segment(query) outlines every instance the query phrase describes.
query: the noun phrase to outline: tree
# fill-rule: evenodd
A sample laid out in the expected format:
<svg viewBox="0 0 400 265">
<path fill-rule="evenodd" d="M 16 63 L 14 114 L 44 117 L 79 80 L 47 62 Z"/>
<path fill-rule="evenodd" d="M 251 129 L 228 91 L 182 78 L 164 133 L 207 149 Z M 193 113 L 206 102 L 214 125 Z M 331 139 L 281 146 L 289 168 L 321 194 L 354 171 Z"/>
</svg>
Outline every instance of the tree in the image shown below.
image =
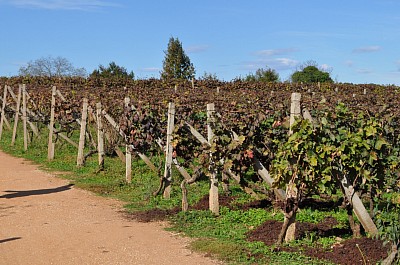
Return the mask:
<svg viewBox="0 0 400 265">
<path fill-rule="evenodd" d="M 291 75 L 291 81 L 301 83 L 299 82 L 308 83 L 314 83 L 318 82 L 325 83 L 323 82 L 332 83 L 334 82 L 330 76 L 330 73 L 318 68 L 318 66 L 315 62 L 311 61 L 300 67 L 301 70 L 299 70 L 295 72 Z"/>
<path fill-rule="evenodd" d="M 268 68 L 266 69 L 261 68 L 257 69 L 255 74 L 250 74 L 245 77 L 245 81 L 250 81 L 269 82 L 278 82 L 279 80 L 279 75 L 274 69 Z"/>
<path fill-rule="evenodd" d="M 114 62 L 112 62 L 106 67 L 102 65 L 99 65 L 99 68 L 94 70 L 90 76 L 92 78 L 102 77 L 103 78 L 119 78 L 134 79 L 134 75 L 133 71 L 132 71 L 128 73 L 127 69 L 125 67 L 119 66 Z"/>
<path fill-rule="evenodd" d="M 26 66 L 21 66 L 18 73 L 22 76 L 39 76 L 56 77 L 71 76 L 86 77 L 87 75 L 85 68 L 78 68 L 74 67 L 70 61 L 65 58 L 61 57 L 55 57 L 50 56 L 46 57 L 42 57 L 33 61 L 29 61 Z"/>
<path fill-rule="evenodd" d="M 165 55 L 165 58 L 163 62 L 163 69 L 161 73 L 161 79 L 192 79 L 195 74 L 195 69 L 189 58 L 185 53 L 182 47 L 182 43 L 176 38 L 171 37 L 169 40 L 168 47 L 167 51 L 164 51 Z"/>
<path fill-rule="evenodd" d="M 199 79 L 201 80 L 208 81 L 219 81 L 219 80 L 218 76 L 214 73 L 212 73 L 204 72 L 203 77 L 202 75 Z"/>
</svg>

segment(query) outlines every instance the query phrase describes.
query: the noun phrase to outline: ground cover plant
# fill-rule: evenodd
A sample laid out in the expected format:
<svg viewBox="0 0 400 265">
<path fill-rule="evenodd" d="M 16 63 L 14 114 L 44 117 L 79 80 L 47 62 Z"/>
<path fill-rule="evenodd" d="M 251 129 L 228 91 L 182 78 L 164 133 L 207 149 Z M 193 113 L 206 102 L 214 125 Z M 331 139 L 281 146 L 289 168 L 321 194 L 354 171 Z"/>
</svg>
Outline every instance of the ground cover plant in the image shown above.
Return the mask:
<svg viewBox="0 0 400 265">
<path fill-rule="evenodd" d="M 390 252 L 395 254 L 399 244 L 398 231 L 399 227 L 398 122 L 398 88 L 388 86 L 336 84 L 309 85 L 276 83 L 238 82 L 233 83 L 200 81 L 193 86 L 191 82 L 150 80 L 127 81 L 92 79 L 1 79 L 2 84 L 16 85 L 23 82 L 27 84 L 33 103 L 28 107 L 43 114 L 41 122 L 47 124 L 50 108 L 50 87 L 55 84 L 67 100 L 56 104 L 56 127 L 75 141 L 79 139 L 78 126 L 73 122 L 80 117 L 83 96 L 87 98 L 92 107 L 100 100 L 110 116 L 118 117 L 120 129 L 126 137 L 119 137 L 115 130 L 108 142 L 108 155 L 102 170 L 98 167 L 95 147 L 88 145 L 85 150 L 87 156 L 84 167 L 76 167 L 76 148 L 57 139 L 56 157 L 52 162 L 47 161 L 47 140 L 32 137 L 28 151 L 22 151 L 22 139 L 18 137 L 15 146 L 10 146 L 10 131 L 4 130 L 1 145 L 2 150 L 34 160 L 54 170 L 72 172 L 66 175 L 78 186 L 104 195 L 117 197 L 127 202 L 127 217 L 143 221 L 160 220 L 172 220 L 170 229 L 197 238 L 192 247 L 233 263 L 264 264 L 374 264 L 386 258 Z M 164 155 L 156 140 L 165 146 L 168 101 L 176 104 L 176 119 L 173 139 L 174 157 L 197 181 L 185 186 L 189 205 L 188 212 L 181 211 L 182 181 L 189 182 L 174 169 L 171 199 L 164 200 L 158 191 L 163 181 Z M 359 194 L 380 232 L 373 238 L 365 232 L 353 213 L 352 202 L 346 196 L 341 184 L 344 175 Z M 159 172 L 152 171 L 139 159 L 134 159 L 132 183 L 128 184 L 124 179 L 125 166 L 114 153 L 116 146 L 132 145 L 133 150 L 148 155 Z M 220 209 L 218 217 L 210 212 L 208 198 L 210 167 L 218 172 Z M 313 119 L 298 118 L 291 128 L 293 134 L 289 137 L 290 95 L 294 91 L 302 94 L 301 109 Z M 187 131 L 190 127 L 207 137 L 207 103 L 215 103 L 212 141 L 204 144 Z M 284 218 L 291 214 L 298 225 L 294 241 L 285 243 L 281 235 Z M 253 162 L 257 159 L 268 169 L 274 182 L 271 188 L 258 174 Z M 284 189 L 291 182 L 296 193 L 291 201 L 279 199 L 273 189 Z M 12 108 L 4 109 L 12 121 Z M 125 95 L 131 98 L 130 104 L 123 103 Z M 42 138 L 46 135 L 47 128 L 42 124 Z"/>
</svg>

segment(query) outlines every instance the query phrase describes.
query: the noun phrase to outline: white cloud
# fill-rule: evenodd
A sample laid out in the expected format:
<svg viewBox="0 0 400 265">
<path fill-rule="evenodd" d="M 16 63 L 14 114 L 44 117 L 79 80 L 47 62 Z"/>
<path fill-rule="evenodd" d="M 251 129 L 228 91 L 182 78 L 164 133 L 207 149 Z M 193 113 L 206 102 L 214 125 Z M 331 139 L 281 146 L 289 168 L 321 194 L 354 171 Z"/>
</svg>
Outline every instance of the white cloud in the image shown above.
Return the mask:
<svg viewBox="0 0 400 265">
<path fill-rule="evenodd" d="M 244 69 L 249 70 L 256 70 L 260 68 L 263 68 L 268 67 L 277 70 L 289 70 L 295 68 L 299 63 L 298 61 L 288 58 L 266 58 L 268 59 L 264 59 L 253 61 L 245 62 L 243 65 Z"/>
<path fill-rule="evenodd" d="M 369 74 L 373 73 L 373 71 L 369 69 L 357 69 L 356 72 L 360 74 Z"/>
<path fill-rule="evenodd" d="M 400 60 L 397 60 L 395 63 L 397 67 L 397 71 L 400 72 Z"/>
<path fill-rule="evenodd" d="M 365 47 L 361 47 L 353 49 L 353 53 L 367 53 L 376 52 L 381 50 L 381 47 L 379 46 L 363 46 Z"/>
<path fill-rule="evenodd" d="M 283 49 L 270 49 L 262 50 L 255 52 L 255 55 L 260 56 L 269 56 L 284 55 L 290 53 L 292 53 L 297 51 L 297 49 L 293 48 L 285 48 Z"/>
<path fill-rule="evenodd" d="M 273 60 L 279 67 L 277 69 L 281 68 L 285 68 L 287 69 L 295 67 L 299 64 L 299 62 L 295 60 L 288 58 L 277 58 Z"/>
<path fill-rule="evenodd" d="M 354 63 L 352 60 L 347 60 L 346 62 L 345 60 L 345 65 L 349 67 L 353 67 Z"/>
<path fill-rule="evenodd" d="M 107 7 L 117 7 L 121 5 L 112 2 L 95 0 L 87 0 L 83 1 L 75 0 L 9 0 L 8 3 L 17 7 L 22 8 L 34 8 L 38 9 L 59 10 L 76 10 L 87 11 L 96 10 Z"/>
<path fill-rule="evenodd" d="M 190 46 L 184 49 L 188 53 L 198 53 L 206 51 L 209 47 L 208 45 L 197 45 L 193 46 Z"/>
<path fill-rule="evenodd" d="M 267 67 L 271 68 L 275 70 L 281 71 L 294 69 L 299 63 L 298 61 L 290 58 L 284 57 L 276 57 L 280 55 L 286 55 L 298 51 L 298 49 L 294 48 L 282 48 L 280 49 L 270 49 L 260 50 L 253 53 L 256 58 L 255 60 L 248 61 L 242 64 L 243 68 L 251 71 Z"/>
</svg>

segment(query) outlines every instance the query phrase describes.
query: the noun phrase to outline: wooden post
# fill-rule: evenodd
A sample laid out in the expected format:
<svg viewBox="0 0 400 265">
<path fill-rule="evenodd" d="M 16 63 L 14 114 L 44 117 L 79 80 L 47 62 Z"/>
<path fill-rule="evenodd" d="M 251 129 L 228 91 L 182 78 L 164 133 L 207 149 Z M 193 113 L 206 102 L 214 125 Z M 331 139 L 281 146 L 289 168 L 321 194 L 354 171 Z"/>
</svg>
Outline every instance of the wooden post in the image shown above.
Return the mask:
<svg viewBox="0 0 400 265">
<path fill-rule="evenodd" d="M 61 92 L 57 89 L 56 92 L 57 96 L 61 98 L 60 99 L 63 101 L 66 101 L 65 97 L 63 96 Z"/>
<path fill-rule="evenodd" d="M 56 86 L 53 86 L 52 89 L 51 108 L 51 114 L 49 128 L 48 150 L 48 160 L 52 160 L 54 159 L 55 143 L 56 142 L 53 142 L 54 132 L 54 128 L 55 108 L 55 102 L 56 90 Z"/>
<path fill-rule="evenodd" d="M 291 101 L 290 120 L 290 127 L 289 134 L 292 134 L 292 126 L 294 125 L 296 118 L 300 116 L 301 112 L 300 99 L 301 101 L 301 94 L 299 93 L 292 93 L 291 97 Z"/>
<path fill-rule="evenodd" d="M 194 80 L 194 78 L 191 79 L 192 89 L 196 88 L 195 87 Z"/>
<path fill-rule="evenodd" d="M 253 160 L 253 164 L 254 168 L 261 178 L 271 187 L 273 186 L 273 183 L 274 181 L 270 175 L 268 171 L 261 162 L 258 158 L 254 157 Z M 284 201 L 286 197 L 286 193 L 284 190 L 280 189 L 273 189 L 275 195 L 279 200 Z"/>
<path fill-rule="evenodd" d="M 17 100 L 17 104 L 15 112 L 14 122 L 12 138 L 11 142 L 11 146 L 14 146 L 16 138 L 17 132 L 18 123 L 19 119 L 19 114 L 21 98 L 22 89 L 22 85 L 19 85 L 18 95 Z"/>
<path fill-rule="evenodd" d="M 27 118 L 27 122 L 31 128 L 33 133 L 34 133 L 36 137 L 40 138 L 39 132 L 37 126 L 33 123 L 29 121 L 29 118 Z M 37 108 L 37 106 L 33 100 L 32 101 L 31 98 L 28 92 L 25 90 L 26 97 L 26 101 L 27 101 L 31 100 L 31 104 L 32 103 L 35 108 Z M 29 110 L 28 106 L 27 108 L 27 114 L 34 116 L 41 116 L 40 114 L 38 115 Z"/>
<path fill-rule="evenodd" d="M 33 133 L 36 137 L 40 138 L 39 132 L 38 129 L 34 123 L 30 122 L 28 118 L 27 117 L 27 122 L 31 128 Z M 27 111 L 28 113 L 28 108 Z"/>
<path fill-rule="evenodd" d="M 349 182 L 346 176 L 343 176 L 342 181 L 341 179 L 341 184 L 345 192 L 344 196 L 345 195 L 349 201 L 351 201 L 353 208 L 353 210 L 357 217 L 360 222 L 364 228 L 366 232 L 368 232 L 371 236 L 375 236 L 378 235 L 378 230 L 376 226 L 361 200 L 355 191 L 353 187 Z"/>
<path fill-rule="evenodd" d="M 229 176 L 226 172 L 222 172 L 222 183 L 221 181 L 223 192 L 226 194 L 230 192 L 229 177 Z"/>
<path fill-rule="evenodd" d="M 125 154 L 126 160 L 126 181 L 129 185 L 131 183 L 132 179 L 132 156 L 130 148 L 130 147 L 127 143 L 126 148 L 126 156 Z"/>
<path fill-rule="evenodd" d="M 216 215 L 219 215 L 219 205 L 218 184 L 217 173 L 211 153 L 210 154 L 210 169 L 209 167 L 210 175 L 210 180 L 209 203 L 209 208 L 212 213 Z M 212 145 L 213 137 L 214 137 L 213 130 L 212 131 L 215 121 L 214 116 L 215 110 L 215 106 L 212 102 L 211 104 L 207 104 L 207 129 L 208 135 L 207 139 L 210 146 Z"/>
<path fill-rule="evenodd" d="M 129 97 L 125 97 L 124 100 L 124 104 L 126 108 L 129 107 L 130 102 L 130 98 Z"/>
<path fill-rule="evenodd" d="M 17 98 L 15 94 L 9 85 L 8 87 L 7 85 L 8 91 L 8 92 L 14 100 L 16 103 L 17 99 Z"/>
<path fill-rule="evenodd" d="M 187 181 L 186 179 L 181 182 L 182 198 L 182 204 L 181 202 L 182 210 L 183 212 L 187 212 L 188 208 L 187 194 L 186 181 Z"/>
<path fill-rule="evenodd" d="M 119 135 L 123 137 L 126 142 L 128 139 L 124 132 L 122 131 L 120 127 L 114 119 L 104 110 L 102 110 L 102 113 L 103 115 L 106 119 L 119 134 Z"/>
<path fill-rule="evenodd" d="M 83 100 L 83 105 L 81 121 L 80 135 L 78 151 L 77 162 L 77 166 L 83 166 L 84 162 L 84 148 L 85 144 L 86 126 L 87 122 L 88 106 L 88 100 L 89 99 L 85 98 Z"/>
<path fill-rule="evenodd" d="M 5 110 L 7 98 L 7 94 L 8 88 L 7 90 L 7 85 L 5 85 L 4 90 L 3 101 L 1 113 L 0 126 L 0 140 L 1 140 L 3 128 L 3 124 L 5 119 Z"/>
<path fill-rule="evenodd" d="M 11 126 L 9 122 L 5 116 L 4 117 L 4 123 L 6 127 L 10 130 L 11 130 Z M 2 98 L 0 95 L 0 100 L 2 100 Z M 1 108 L 0 110 L 0 116 L 1 114 Z"/>
<path fill-rule="evenodd" d="M 132 181 L 132 153 L 129 145 L 127 143 L 126 147 L 125 160 L 126 169 L 126 173 L 125 177 L 126 179 L 126 183 L 130 184 Z M 128 108 L 130 103 L 130 99 L 129 97 L 125 97 L 124 100 L 124 104 L 125 108 Z"/>
<path fill-rule="evenodd" d="M 158 174 L 159 170 L 157 168 L 146 155 L 139 152 L 136 152 L 136 153 L 145 163 L 152 171 Z"/>
<path fill-rule="evenodd" d="M 290 121 L 290 126 L 289 135 L 293 134 L 292 127 L 297 119 L 301 114 L 301 104 L 300 106 L 301 94 L 299 93 L 292 93 L 291 98 Z M 294 212 L 291 217 L 292 218 L 284 217 L 289 219 L 289 225 L 287 229 L 285 237 L 285 241 L 287 242 L 291 241 L 295 239 L 296 224 L 295 220 L 296 214 L 296 212 Z M 294 200 L 297 200 L 298 192 L 296 188 L 294 182 L 290 181 L 287 186 L 286 191 L 286 202 L 291 199 L 289 198 L 294 198 Z M 291 163 L 295 163 L 292 160 Z"/>
<path fill-rule="evenodd" d="M 178 160 L 176 158 L 172 158 L 174 159 L 172 160 L 174 165 L 178 171 L 184 178 L 186 180 L 192 179 L 191 178 L 191 177 L 189 173 L 181 166 L 180 167 Z"/>
<path fill-rule="evenodd" d="M 105 154 L 104 149 L 104 134 L 102 122 L 101 107 L 102 109 L 102 107 L 100 102 L 96 104 L 96 118 L 97 122 L 98 148 L 98 162 L 100 170 L 103 170 L 104 168 L 104 158 Z"/>
<path fill-rule="evenodd" d="M 202 144 L 209 144 L 207 140 L 207 139 L 204 138 L 194 127 L 189 124 L 190 123 L 185 122 L 184 126 L 188 129 L 193 136 Z"/>
<path fill-rule="evenodd" d="M 26 87 L 24 83 L 22 86 L 22 116 L 23 126 L 24 144 L 24 150 L 27 151 L 28 147 L 28 140 L 27 121 L 27 115 L 26 96 Z"/>
<path fill-rule="evenodd" d="M 164 191 L 163 195 L 164 199 L 169 199 L 170 197 L 171 192 L 172 172 L 172 161 L 173 149 L 171 144 L 172 140 L 172 134 L 174 130 L 175 107 L 174 103 L 170 102 L 168 106 L 168 116 L 167 139 L 165 151 L 166 160 L 165 164 L 164 175 Z"/>
<path fill-rule="evenodd" d="M 53 128 L 53 132 L 58 135 L 58 137 L 62 138 L 63 139 L 67 142 L 73 146 L 77 148 L 80 146 L 74 142 L 64 134 Z M 50 126 L 47 127 L 50 128 Z"/>
<path fill-rule="evenodd" d="M 215 121 L 214 115 L 215 111 L 215 105 L 212 103 L 208 104 L 207 105 L 207 140 L 210 145 L 212 144 L 212 140 L 214 136 L 214 134 L 212 128 Z"/>
</svg>

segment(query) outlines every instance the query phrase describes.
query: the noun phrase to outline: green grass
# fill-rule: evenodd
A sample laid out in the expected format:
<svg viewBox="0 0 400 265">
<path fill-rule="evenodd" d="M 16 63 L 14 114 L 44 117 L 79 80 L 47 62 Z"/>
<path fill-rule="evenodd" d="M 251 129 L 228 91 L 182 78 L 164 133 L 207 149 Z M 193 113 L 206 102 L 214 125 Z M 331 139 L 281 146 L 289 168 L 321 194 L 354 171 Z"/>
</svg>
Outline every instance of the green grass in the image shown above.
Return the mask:
<svg viewBox="0 0 400 265">
<path fill-rule="evenodd" d="M 208 211 L 191 211 L 184 213 L 182 212 L 172 218 L 173 224 L 169 230 L 181 233 L 197 239 L 192 244 L 193 248 L 198 251 L 211 254 L 213 256 L 233 264 L 329 264 L 328 262 L 315 260 L 298 253 L 274 252 L 273 247 L 269 247 L 260 242 L 248 242 L 246 239 L 246 233 L 268 220 L 273 220 L 282 221 L 283 217 L 282 213 L 276 213 L 262 209 L 250 209 L 249 211 L 231 210 L 225 207 L 221 207 L 220 216 L 216 217 Z M 301 250 L 301 246 L 312 245 L 307 238 L 299 242 L 295 242 L 290 246 L 298 246 Z M 329 243 L 326 240 L 320 244 L 325 246 Z"/>
<path fill-rule="evenodd" d="M 78 187 L 92 191 L 99 195 L 116 198 L 125 202 L 126 211 L 142 211 L 156 208 L 163 209 L 170 209 L 181 205 L 181 191 L 179 186 L 182 178 L 177 172 L 173 170 L 173 187 L 170 201 L 163 199 L 162 195 L 154 196 L 153 192 L 157 190 L 160 180 L 156 173 L 152 172 L 140 159 L 134 159 L 132 165 L 133 171 L 132 184 L 125 184 L 125 164 L 117 157 L 106 157 L 104 170 L 100 171 L 97 163 L 97 153 L 89 157 L 83 167 L 76 167 L 77 149 L 60 139 L 56 142 L 55 159 L 51 161 L 47 161 L 47 139 L 48 131 L 43 129 L 40 139 L 34 137 L 27 150 L 23 152 L 23 140 L 20 133 L 14 146 L 10 146 L 12 131 L 4 130 L 0 145 L 2 150 L 15 156 L 26 158 L 38 164 L 42 169 L 54 172 L 60 177 L 68 179 Z M 194 250 L 206 253 L 223 260 L 230 264 L 329 264 L 305 256 L 300 253 L 274 252 L 272 247 L 265 246 L 262 242 L 247 242 L 246 233 L 260 225 L 267 220 L 283 221 L 283 215 L 279 210 L 252 209 L 248 211 L 232 210 L 221 206 L 220 216 L 216 217 L 208 211 L 195 211 L 181 212 L 171 218 L 171 226 L 167 229 L 179 232 L 196 239 L 191 246 Z M 332 216 L 338 219 L 339 223 L 338 227 L 345 227 L 347 223 L 347 215 L 341 211 L 333 211 L 327 212 L 305 209 L 298 213 L 297 220 L 305 222 L 320 222 L 327 216 Z M 188 187 L 188 200 L 191 205 L 204 196 L 208 194 L 209 184 L 207 180 L 202 180 Z M 334 242 L 332 238 L 318 238 L 310 234 L 304 239 L 294 243 L 300 247 L 317 243 L 326 246 Z M 248 202 L 252 199 L 238 187 L 233 184 L 231 188 L 236 203 L 240 204 Z M 163 157 L 151 157 L 156 166 L 162 165 Z M 78 143 L 79 132 L 74 132 L 71 137 L 74 141 Z M 86 147 L 85 154 L 90 150 Z"/>
</svg>

